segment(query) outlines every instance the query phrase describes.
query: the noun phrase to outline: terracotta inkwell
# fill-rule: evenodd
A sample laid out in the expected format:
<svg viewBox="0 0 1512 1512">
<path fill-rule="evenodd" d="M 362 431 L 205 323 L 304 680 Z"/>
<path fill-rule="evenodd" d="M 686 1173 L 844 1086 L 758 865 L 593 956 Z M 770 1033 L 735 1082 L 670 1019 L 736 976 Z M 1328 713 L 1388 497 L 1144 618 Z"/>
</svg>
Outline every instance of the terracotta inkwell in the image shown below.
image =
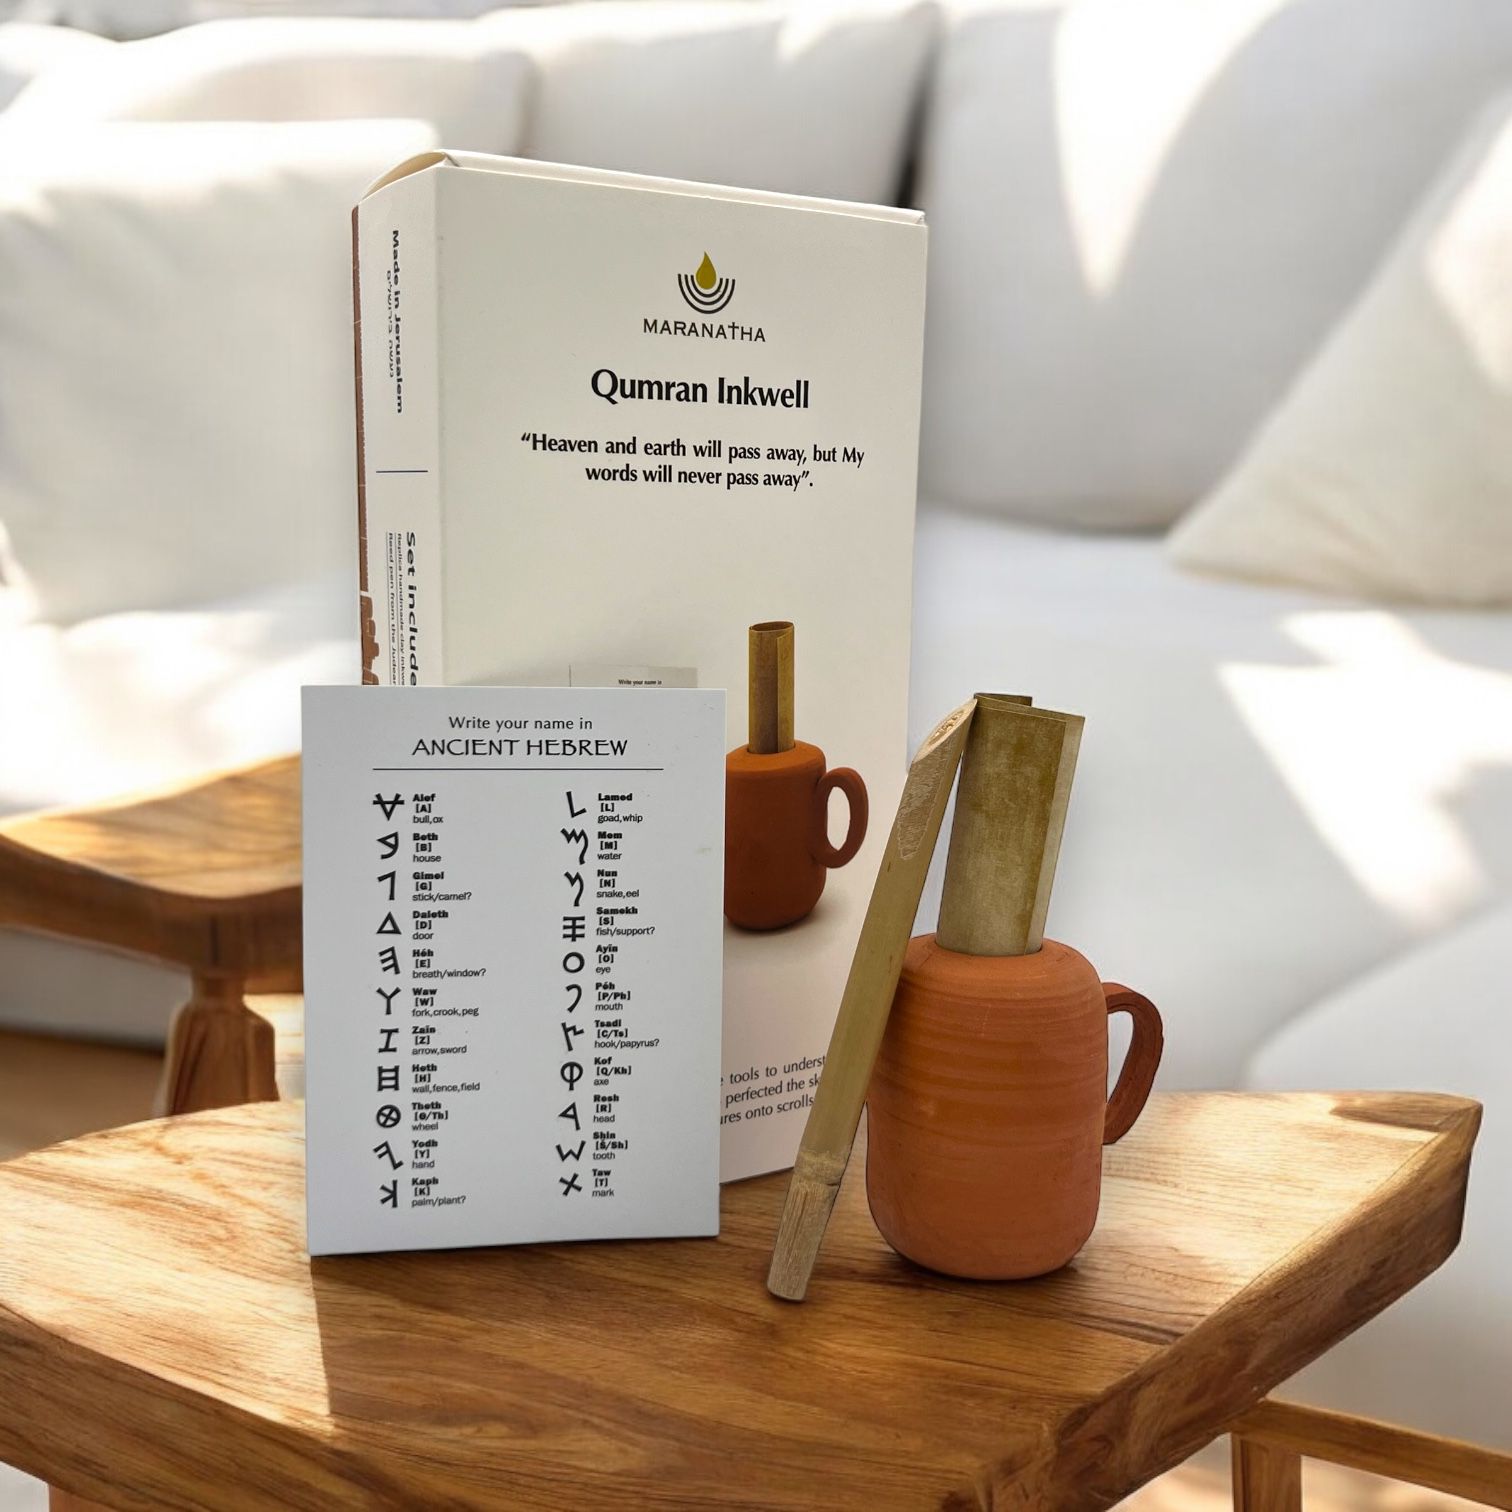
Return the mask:
<svg viewBox="0 0 1512 1512">
<path fill-rule="evenodd" d="M 855 856 L 865 838 L 868 815 L 867 792 L 861 776 L 849 767 L 828 771 L 822 749 L 794 738 L 794 627 L 790 621 L 772 621 L 749 627 L 749 743 L 730 751 L 726 759 L 726 838 L 725 913 L 730 923 L 751 930 L 767 930 L 794 923 L 810 914 L 824 890 L 827 869 L 843 866 Z M 846 794 L 850 824 L 839 848 L 828 840 L 828 799 L 834 788 Z"/>
<path fill-rule="evenodd" d="M 1127 1133 L 1146 1103 L 1163 1047 L 1160 1016 L 1150 1000 L 1120 985 L 1102 983 L 1092 965 L 1073 948 L 1042 937 L 1083 722 L 1080 717 L 1031 708 L 1027 700 L 980 694 L 961 766 L 938 931 L 911 940 L 870 1084 L 867 1188 L 873 1218 L 891 1246 L 917 1263 L 951 1275 L 987 1279 L 1025 1278 L 1051 1271 L 1070 1261 L 1093 1231 L 1099 1205 L 1102 1147 Z M 1111 1100 L 1107 1093 L 1109 1015 L 1120 1010 L 1133 1016 L 1132 1043 Z"/>
</svg>

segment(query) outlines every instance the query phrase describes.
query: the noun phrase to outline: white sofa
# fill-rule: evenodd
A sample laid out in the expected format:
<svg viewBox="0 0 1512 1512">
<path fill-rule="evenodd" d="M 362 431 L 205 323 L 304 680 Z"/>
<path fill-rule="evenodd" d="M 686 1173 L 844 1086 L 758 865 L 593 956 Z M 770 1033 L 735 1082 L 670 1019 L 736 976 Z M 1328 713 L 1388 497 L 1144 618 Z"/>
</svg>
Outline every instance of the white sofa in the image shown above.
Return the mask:
<svg viewBox="0 0 1512 1512">
<path fill-rule="evenodd" d="M 1159 531 L 1208 488 L 1368 275 L 1479 104 L 1512 83 L 1512 32 L 1499 1 L 1224 0 L 1195 12 L 1160 0 L 795 9 L 714 0 L 710 4 L 584 5 L 421 23 L 206 25 L 142 43 L 0 47 L 0 71 L 39 70 L 0 117 L 0 152 L 19 160 L 83 125 L 90 153 L 121 151 L 105 120 L 157 122 L 136 139 L 156 154 L 230 116 L 383 116 L 474 135 L 450 144 L 857 197 L 887 197 L 912 165 L 934 231 L 911 700 L 915 735 L 972 688 L 1018 689 L 1089 718 L 1050 929 L 1161 1003 L 1168 1027 L 1165 1087 L 1406 1085 L 1466 1092 L 1488 1103 L 1464 1249 L 1416 1298 L 1371 1325 L 1300 1383 L 1319 1400 L 1511 1446 L 1512 1284 L 1503 1266 L 1512 1069 L 1505 1004 L 1512 943 L 1512 613 L 1403 609 L 1186 576 L 1168 561 Z M 87 479 L 89 427 L 105 425 L 122 494 L 94 515 L 35 498 L 39 431 L 0 433 L 0 516 L 70 616 L 40 616 L 20 581 L 0 593 L 0 811 L 96 798 L 296 746 L 298 685 L 352 679 L 356 655 L 345 383 L 333 369 L 300 397 L 302 441 L 328 436 L 295 485 L 257 486 L 255 448 L 236 453 L 252 483 L 217 466 L 215 424 L 170 484 L 135 471 L 172 430 L 173 411 L 85 369 L 86 350 L 0 289 L 0 395 L 58 425 L 60 475 Z M 58 1031 L 153 1039 L 185 989 L 171 973 L 13 934 L 0 937 L 0 1020 Z M 131 181 L 113 168 L 105 190 L 66 167 L 69 189 L 0 190 L 0 254 L 36 256 L 33 288 L 90 310 L 88 353 L 139 350 L 120 300 L 93 297 L 46 237 L 118 236 Z M 310 284 L 287 346 L 214 378 L 224 405 L 346 341 L 340 296 Z M 227 511 L 269 511 L 287 535 L 228 550 L 205 500 L 223 488 Z M 273 158 L 237 190 L 278 206 L 288 147 L 236 129 L 223 141 Z M 359 167 L 348 141 L 322 137 L 330 201 Z M 189 153 L 181 170 L 201 210 L 217 189 L 215 161 Z M 141 511 L 159 533 L 144 546 L 117 516 Z M 152 257 L 150 219 L 131 218 L 132 247 Z M 344 225 L 322 229 L 339 281 Z M 155 316 L 171 331 L 190 280 Z M 137 402 L 114 431 L 99 408 Z"/>
</svg>

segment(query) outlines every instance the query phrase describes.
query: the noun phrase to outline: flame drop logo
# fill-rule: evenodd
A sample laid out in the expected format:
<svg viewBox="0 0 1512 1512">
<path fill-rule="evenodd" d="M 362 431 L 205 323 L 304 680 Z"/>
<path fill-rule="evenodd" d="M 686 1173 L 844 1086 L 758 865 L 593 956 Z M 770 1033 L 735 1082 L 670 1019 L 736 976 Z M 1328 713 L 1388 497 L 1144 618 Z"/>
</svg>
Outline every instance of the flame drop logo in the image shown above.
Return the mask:
<svg viewBox="0 0 1512 1512">
<path fill-rule="evenodd" d="M 680 293 L 687 304 L 699 313 L 710 314 L 723 310 L 734 294 L 735 280 L 719 276 L 709 255 L 705 252 L 697 269 L 692 275 L 679 274 L 677 282 Z"/>
</svg>

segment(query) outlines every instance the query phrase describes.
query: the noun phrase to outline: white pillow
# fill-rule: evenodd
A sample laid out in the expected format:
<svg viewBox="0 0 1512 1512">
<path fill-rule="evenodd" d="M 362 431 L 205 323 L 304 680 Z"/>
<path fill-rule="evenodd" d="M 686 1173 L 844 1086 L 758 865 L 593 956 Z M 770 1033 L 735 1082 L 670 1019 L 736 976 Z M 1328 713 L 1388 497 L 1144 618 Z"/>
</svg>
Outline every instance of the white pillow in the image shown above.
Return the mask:
<svg viewBox="0 0 1512 1512">
<path fill-rule="evenodd" d="M 294 17 L 215 21 L 112 48 L 75 66 L 54 70 L 23 92 L 13 108 L 11 122 L 50 127 L 51 123 L 117 120 L 301 120 L 379 117 L 432 121 L 448 146 L 497 153 L 518 152 L 528 94 L 530 62 L 465 21 Z"/>
<path fill-rule="evenodd" d="M 1424 205 L 1360 301 L 1331 337 L 1226 481 L 1175 530 L 1168 547 L 1177 563 L 1197 570 L 1381 599 L 1458 606 L 1512 606 L 1512 110 L 1503 104 L 1474 133 L 1469 146 Z"/>
<path fill-rule="evenodd" d="M 370 121 L 287 125 L 114 125 L 9 152 L 0 184 L 0 343 L 0 517 L 42 617 L 65 622 L 115 610 L 194 603 L 342 568 L 355 572 L 355 490 L 349 214 L 367 183 L 404 157 L 437 145 L 434 131 L 422 122 Z"/>
<path fill-rule="evenodd" d="M 68 24 L 117 39 L 143 38 L 212 19 L 304 14 L 358 17 L 451 17 L 478 13 L 488 7 L 488 0 L 44 0 L 49 15 Z"/>
<path fill-rule="evenodd" d="M 868 202 L 895 203 L 903 175 L 908 134 L 935 26 L 933 7 L 904 0 L 845 0 L 820 7 L 749 0 L 649 0 L 628 4 L 609 1 L 493 12 L 475 24 L 530 50 L 539 68 L 525 151 L 532 158 Z"/>
<path fill-rule="evenodd" d="M 13 22 L 0 24 L 0 109 L 4 109 L 25 85 L 47 71 L 80 59 L 110 52 L 113 48 L 107 40 L 91 33 L 60 26 Z"/>
<path fill-rule="evenodd" d="M 1166 524 L 1213 486 L 1369 275 L 1476 112 L 1512 78 L 1512 4 L 1493 0 L 1080 0 L 1058 7 L 995 4 L 953 17 L 932 83 L 921 157 L 921 199 L 932 222 L 922 472 L 924 490 L 973 506 L 1054 523 L 1141 528 Z"/>
</svg>

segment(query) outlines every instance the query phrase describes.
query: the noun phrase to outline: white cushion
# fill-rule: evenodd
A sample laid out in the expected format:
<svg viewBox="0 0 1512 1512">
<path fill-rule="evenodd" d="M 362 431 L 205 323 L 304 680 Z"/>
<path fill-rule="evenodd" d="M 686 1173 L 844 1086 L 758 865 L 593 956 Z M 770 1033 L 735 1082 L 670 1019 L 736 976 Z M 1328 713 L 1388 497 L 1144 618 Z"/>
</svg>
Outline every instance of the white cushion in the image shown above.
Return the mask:
<svg viewBox="0 0 1512 1512">
<path fill-rule="evenodd" d="M 11 151 L 0 188 L 0 412 L 6 420 L 0 452 L 0 516 L 43 619 L 68 622 L 120 609 L 199 602 L 335 568 L 355 569 L 349 210 L 370 179 L 402 158 L 436 144 L 432 128 L 412 121 L 348 123 L 105 126 Z"/>
<path fill-rule="evenodd" d="M 65 627 L 23 620 L 0 591 L 0 664 L 8 668 L 5 707 L 25 712 L 25 718 L 0 719 L 0 813 L 95 802 L 189 780 L 213 770 L 299 749 L 299 689 L 303 684 L 352 683 L 358 676 L 355 570 L 269 589 L 195 610 L 119 613 Z M 161 1042 L 171 1011 L 188 996 L 185 976 L 171 968 L 62 940 L 0 929 L 0 1023 L 60 1034 Z"/>
<path fill-rule="evenodd" d="M 362 18 L 453 17 L 474 14 L 488 7 L 489 0 L 44 0 L 49 14 L 72 25 L 118 39 L 142 38 L 218 18 L 314 15 Z"/>
<path fill-rule="evenodd" d="M 537 96 L 530 117 L 525 155 L 540 159 L 869 202 L 894 203 L 903 176 L 907 135 L 934 28 L 933 8 L 904 0 L 863 0 L 819 6 L 776 4 L 759 0 L 643 0 L 636 4 L 588 3 L 499 11 L 479 19 L 479 28 L 528 48 L 538 64 Z"/>
<path fill-rule="evenodd" d="M 925 492 L 1025 517 L 1085 525 L 1150 526 L 1167 523 L 1210 488 L 1359 289 L 1476 112 L 1512 78 L 1512 8 L 1502 0 L 1347 0 L 1326 4 L 1305 0 L 1079 0 L 1061 7 L 992 4 L 955 11 L 929 93 L 919 196 L 932 224 L 922 467 Z"/>
<path fill-rule="evenodd" d="M 1372 611 L 1300 591 L 1211 582 L 1179 573 L 1154 538 L 1062 534 L 926 507 L 919 521 L 911 707 L 914 739 L 975 688 L 1021 692 L 1088 717 L 1049 920 L 1049 934 L 1082 949 L 1104 974 L 1149 993 L 1169 1024 L 1163 1087 L 1231 1086 L 1247 1055 L 1277 1026 L 1361 972 L 1512 891 L 1512 615 Z M 937 876 L 922 919 L 931 928 Z"/>
<path fill-rule="evenodd" d="M 0 109 L 4 109 L 25 85 L 49 71 L 85 58 L 107 54 L 113 50 L 109 41 L 92 33 L 61 26 L 10 22 L 0 24 Z"/>
<path fill-rule="evenodd" d="M 1445 604 L 1512 606 L 1512 159 L 1512 110 L 1504 103 L 1474 133 L 1468 150 L 1449 170 L 1359 301 L 1217 491 L 1181 522 L 1168 543 L 1177 563 L 1197 570 L 1314 587 L 1379 599 Z"/>
<path fill-rule="evenodd" d="M 1252 1060 L 1244 1084 L 1263 1090 L 1401 1089 L 1451 1092 L 1476 1098 L 1484 1104 L 1460 1247 L 1436 1275 L 1288 1384 L 1284 1394 L 1496 1447 L 1512 1450 L 1512 1421 L 1507 1412 L 1512 1336 L 1512 1204 L 1505 1199 L 1512 1158 L 1512 1062 L 1506 1053 L 1507 1027 L 1512 1015 L 1512 904 L 1502 904 L 1450 936 L 1422 948 L 1343 989 L 1276 1035 Z"/>
<path fill-rule="evenodd" d="M 294 17 L 211 22 L 111 48 L 72 67 L 56 69 L 22 93 L 11 120 L 42 128 L 53 123 L 118 120 L 304 120 L 374 117 L 430 120 L 448 146 L 497 153 L 517 152 L 528 91 L 529 61 L 465 21 Z"/>
<path fill-rule="evenodd" d="M 299 687 L 305 683 L 357 681 L 355 566 L 311 580 L 296 580 L 192 609 L 113 613 L 66 626 L 0 617 L 0 664 L 7 668 L 6 705 L 27 712 L 27 718 L 0 720 L 0 814 L 93 802 L 190 778 L 209 770 L 299 748 Z"/>
</svg>

